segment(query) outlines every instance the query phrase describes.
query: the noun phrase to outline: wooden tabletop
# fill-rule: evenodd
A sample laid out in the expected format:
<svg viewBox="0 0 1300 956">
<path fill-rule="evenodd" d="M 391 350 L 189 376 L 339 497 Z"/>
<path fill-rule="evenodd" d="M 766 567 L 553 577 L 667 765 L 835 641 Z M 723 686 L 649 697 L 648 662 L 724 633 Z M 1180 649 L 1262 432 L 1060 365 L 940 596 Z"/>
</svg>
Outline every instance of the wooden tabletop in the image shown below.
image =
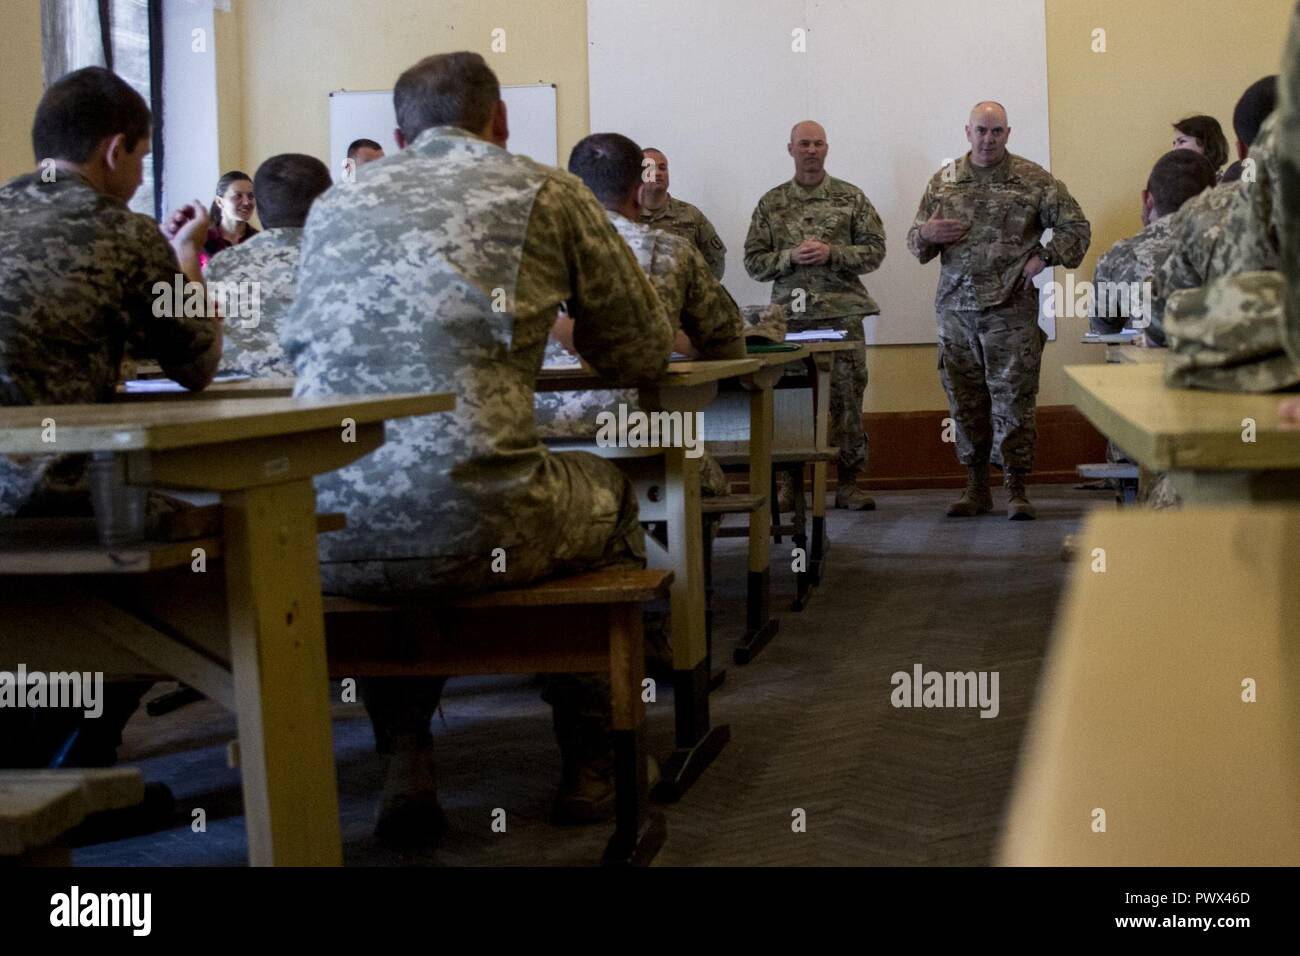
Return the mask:
<svg viewBox="0 0 1300 956">
<path fill-rule="evenodd" d="M 192 391 L 168 379 L 150 380 L 152 387 L 148 391 L 127 390 L 125 386 L 119 386 L 116 401 L 133 402 L 192 400 L 210 400 L 224 398 L 259 398 L 292 396 L 296 380 L 292 377 L 267 377 L 225 382 L 215 382 L 200 391 Z"/>
<path fill-rule="evenodd" d="M 856 349 L 862 349 L 866 346 L 862 341 L 846 340 L 822 341 L 805 341 L 789 344 L 798 344 L 810 354 L 825 352 L 850 351 Z"/>
<path fill-rule="evenodd" d="M 1106 346 L 1106 360 L 1111 363 L 1126 364 L 1148 364 L 1163 365 L 1168 352 L 1166 349 L 1131 345 L 1112 345 Z"/>
<path fill-rule="evenodd" d="M 1244 471 L 1300 469 L 1300 430 L 1283 430 L 1279 425 L 1277 411 L 1281 396 L 1274 394 L 1257 395 L 1168 388 L 1163 382 L 1163 364 L 1108 364 L 1066 367 L 1071 395 L 1077 407 L 1097 428 L 1148 469 L 1162 471 L 1180 470 Z M 1254 422 L 1255 442 L 1242 440 L 1249 418 Z"/>
<path fill-rule="evenodd" d="M 87 405 L 0 407 L 0 453 L 23 454 L 172 449 L 338 428 L 343 418 L 351 418 L 359 425 L 396 418 L 448 411 L 455 405 L 451 394 L 399 394 L 368 396 L 337 396 L 318 398 L 268 398 L 254 402 L 244 399 L 222 399 L 200 402 L 158 402 Z M 45 421 L 53 419 L 55 442 L 45 442 Z"/>
<path fill-rule="evenodd" d="M 658 388 L 680 388 L 700 385 L 749 374 L 764 366 L 757 355 L 746 359 L 672 362 L 662 377 L 651 384 Z M 563 368 L 550 368 L 542 367 L 537 379 L 536 390 L 540 392 L 604 389 L 624 387 L 612 383 L 585 367 Z M 799 353 L 790 352 L 782 354 L 795 355 Z"/>
</svg>

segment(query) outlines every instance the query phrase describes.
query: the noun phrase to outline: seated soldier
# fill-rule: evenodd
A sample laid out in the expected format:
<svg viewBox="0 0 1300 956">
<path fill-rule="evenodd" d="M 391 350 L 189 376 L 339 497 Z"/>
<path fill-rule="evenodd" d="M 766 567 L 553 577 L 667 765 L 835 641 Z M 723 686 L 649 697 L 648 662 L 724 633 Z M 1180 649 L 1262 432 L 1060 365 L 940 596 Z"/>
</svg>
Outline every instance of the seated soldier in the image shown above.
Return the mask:
<svg viewBox="0 0 1300 956">
<path fill-rule="evenodd" d="M 326 592 L 373 598 L 426 597 L 529 584 L 553 576 L 620 564 L 643 565 L 645 544 L 632 485 L 615 465 L 591 454 L 551 454 L 539 440 L 533 416 L 535 380 L 558 306 L 567 300 L 578 352 L 601 373 L 628 386 L 654 380 L 666 369 L 673 332 L 653 287 L 591 193 L 572 175 L 507 152 L 508 121 L 497 78 L 478 54 L 464 52 L 430 56 L 404 72 L 393 90 L 400 153 L 363 168 L 354 183 L 337 185 L 318 200 L 305 228 L 296 301 L 285 321 L 281 340 L 296 371 L 298 395 L 416 392 L 454 392 L 457 404 L 451 413 L 389 422 L 386 443 L 364 460 L 316 480 L 319 508 L 347 512 L 348 528 L 321 538 L 321 575 Z M 430 728 L 443 680 L 377 681 L 362 685 L 380 746 L 394 753 L 380 806 L 378 834 L 385 841 L 409 844 L 434 841 L 444 827 L 433 777 Z M 572 823 L 613 812 L 612 755 L 607 729 L 609 698 L 588 680 L 560 676 L 546 682 L 565 769 L 555 816 Z"/>
<path fill-rule="evenodd" d="M 333 185 L 327 167 L 316 158 L 300 154 L 282 154 L 268 159 L 259 168 L 253 180 L 264 230 L 245 243 L 232 247 L 211 261 L 205 276 L 218 301 L 225 304 L 226 336 L 221 368 L 223 372 L 257 377 L 293 375 L 292 365 L 285 359 L 280 340 L 280 326 L 294 299 L 303 226 L 313 201 Z M 255 315 L 244 314 L 250 301 L 256 304 Z M 246 308 L 233 308 L 237 302 Z"/>
<path fill-rule="evenodd" d="M 1152 316 L 1140 314 L 1142 304 L 1150 300 L 1138 291 L 1144 286 L 1148 288 L 1154 269 L 1168 256 L 1172 246 L 1170 231 L 1171 217 L 1190 199 L 1214 185 L 1214 169 L 1201 153 L 1186 149 L 1177 149 L 1164 154 L 1154 166 L 1141 196 L 1143 229 L 1135 235 L 1117 242 L 1098 260 L 1094 275 L 1095 308 L 1090 324 L 1093 332 L 1118 333 L 1132 317 L 1137 319 L 1136 327 L 1147 327 L 1154 340 L 1163 340 L 1161 317 L 1152 300 Z"/>
<path fill-rule="evenodd" d="M 198 258 L 209 227 L 206 212 L 198 201 L 175 213 L 161 226 L 126 206 L 142 182 L 144 158 L 150 152 L 150 113 L 143 99 L 123 80 L 103 68 L 88 68 L 68 74 L 50 86 L 38 105 L 31 135 L 38 169 L 0 186 L 0 404 L 11 406 L 105 403 L 113 399 L 127 342 L 139 355 L 155 358 L 169 376 L 190 389 L 204 389 L 216 370 L 222 347 L 220 322 L 214 318 L 157 315 L 155 285 L 165 288 L 169 302 L 178 274 L 203 288 Z M 49 711 L 10 711 L 1 716 L 26 721 L 20 732 L 0 731 L 0 764 L 88 766 L 112 764 L 121 731 L 148 685 L 109 685 L 104 716 L 90 720 Z M 49 455 L 21 457 L 0 455 L 0 516 L 90 515 L 86 457 Z"/>
<path fill-rule="evenodd" d="M 1256 179 L 1257 169 L 1252 168 L 1250 176 L 1245 177 L 1245 165 L 1250 149 L 1258 140 L 1262 125 L 1275 108 L 1277 95 L 1277 76 L 1263 78 L 1250 86 L 1240 98 L 1234 112 L 1233 124 L 1237 139 L 1237 154 L 1242 165 L 1242 176 L 1228 179 L 1188 201 L 1171 220 L 1169 227 L 1172 243 L 1169 254 L 1157 267 L 1153 277 L 1153 310 L 1162 314 L 1169 296 L 1178 290 L 1202 286 L 1223 265 L 1219 251 L 1229 215 L 1238 199 L 1252 189 L 1251 183 Z M 1163 328 L 1147 334 L 1154 344 L 1164 345 Z"/>
<path fill-rule="evenodd" d="M 605 209 L 611 224 L 631 249 L 656 290 L 676 333 L 675 349 L 694 358 L 711 359 L 745 358 L 746 350 L 740 311 L 724 287 L 714 277 L 705 258 L 691 243 L 675 235 L 640 224 L 642 151 L 633 141 L 616 133 L 589 135 L 572 150 L 567 168 L 588 186 Z M 585 392 L 539 393 L 535 399 L 538 430 L 543 437 L 574 437 L 595 435 L 598 429 L 596 415 L 625 403 L 630 409 L 638 408 L 636 392 L 628 390 L 602 390 Z M 547 363 L 561 362 L 564 351 L 572 351 L 572 318 L 558 318 L 547 352 Z M 727 493 L 727 482 L 715 460 L 706 453 L 701 468 L 702 492 L 719 496 Z"/>
</svg>

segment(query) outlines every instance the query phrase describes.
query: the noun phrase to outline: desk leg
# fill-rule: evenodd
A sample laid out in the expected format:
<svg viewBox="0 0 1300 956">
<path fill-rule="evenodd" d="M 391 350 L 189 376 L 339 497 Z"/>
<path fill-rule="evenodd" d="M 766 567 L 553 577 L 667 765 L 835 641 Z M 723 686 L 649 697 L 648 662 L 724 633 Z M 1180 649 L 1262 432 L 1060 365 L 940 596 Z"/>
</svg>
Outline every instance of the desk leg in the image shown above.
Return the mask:
<svg viewBox="0 0 1300 956">
<path fill-rule="evenodd" d="M 812 587 L 820 585 L 824 568 L 827 545 L 825 518 L 828 466 L 826 460 L 815 461 L 813 468 L 812 495 L 813 499 L 812 542 L 809 568 Z M 815 367 L 813 376 L 814 426 L 814 443 L 818 452 L 830 449 L 829 426 L 830 379 L 833 362 L 833 354 L 821 353 L 813 357 Z"/>
<path fill-rule="evenodd" d="M 251 865 L 336 866 L 343 863 L 318 562 L 314 490 L 310 479 L 222 494 L 234 700 L 239 732 L 241 776 Z"/>
<path fill-rule="evenodd" d="M 759 508 L 750 514 L 747 613 L 746 633 L 734 650 L 734 660 L 737 665 L 748 664 L 776 634 L 779 623 L 770 613 L 770 570 L 771 520 L 768 510 Z M 771 385 L 752 383 L 750 389 L 749 486 L 753 495 L 769 489 L 772 481 L 772 446 L 774 419 L 773 391 Z"/>
<path fill-rule="evenodd" d="M 645 729 L 645 710 L 641 695 L 641 686 L 644 673 L 644 648 L 640 605 L 614 605 L 610 609 L 610 672 L 612 731 L 614 742 L 616 786 L 616 830 L 605 850 L 603 862 L 608 865 L 648 865 L 666 840 L 666 824 L 661 813 L 648 811 Z"/>
<path fill-rule="evenodd" d="M 679 800 L 729 740 L 729 726 L 711 727 L 709 709 L 710 662 L 705 629 L 702 523 L 700 507 L 699 460 L 687 458 L 681 448 L 665 449 L 665 499 L 670 565 L 675 575 L 670 590 L 674 677 L 676 748 L 663 767 L 662 779 L 654 794 L 657 799 L 668 802 Z"/>
</svg>

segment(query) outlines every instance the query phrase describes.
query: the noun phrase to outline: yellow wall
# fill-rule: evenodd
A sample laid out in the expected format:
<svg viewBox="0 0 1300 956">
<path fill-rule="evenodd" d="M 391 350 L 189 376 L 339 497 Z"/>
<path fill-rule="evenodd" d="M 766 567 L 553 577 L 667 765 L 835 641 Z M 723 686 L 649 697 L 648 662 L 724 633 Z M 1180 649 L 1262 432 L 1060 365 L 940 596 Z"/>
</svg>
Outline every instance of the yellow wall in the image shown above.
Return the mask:
<svg viewBox="0 0 1300 956">
<path fill-rule="evenodd" d="M 1097 254 L 1140 227 L 1136 199 L 1152 163 L 1170 145 L 1172 121 L 1194 111 L 1214 114 L 1229 131 L 1234 101 L 1249 83 L 1278 67 L 1290 0 L 1252 0 L 1226 4 L 1221 0 L 1046 0 L 1049 90 L 1053 171 L 1069 185 L 1093 223 L 1093 247 L 1078 277 L 1090 277 Z M 223 154 L 232 143 L 242 148 L 242 159 L 222 164 L 254 168 L 259 159 L 286 149 L 326 156 L 328 145 L 327 93 L 333 88 L 390 88 L 400 70 L 423 54 L 470 48 L 486 55 L 504 83 L 555 82 L 558 86 L 560 156 L 588 131 L 585 0 L 383 0 L 234 0 L 240 50 L 219 49 L 219 83 L 224 97 L 229 86 L 220 78 L 242 75 L 243 130 L 226 131 L 228 103 L 223 106 Z M 934 346 L 892 346 L 871 349 L 868 411 L 934 410 L 946 406 L 936 373 Z M 1101 360 L 1097 349 L 1078 344 L 1082 322 L 1062 319 L 1057 341 L 1047 347 L 1040 400 L 1043 404 L 1068 404 L 1063 366 Z M 490 31 L 498 25 L 507 29 L 507 54 L 491 53 Z M 1092 53 L 1092 30 L 1107 30 L 1107 53 Z M 900 237 L 892 237 L 891 255 L 907 255 Z M 243 60 L 234 70 L 226 59 L 233 55 Z"/>
<path fill-rule="evenodd" d="M 35 165 L 31 145 L 31 126 L 36 106 L 43 92 L 39 0 L 5 0 L 0 5 L 0 63 L 6 64 L 4 82 L 0 84 L 0 181 L 6 181 L 14 176 L 32 170 Z"/>
</svg>

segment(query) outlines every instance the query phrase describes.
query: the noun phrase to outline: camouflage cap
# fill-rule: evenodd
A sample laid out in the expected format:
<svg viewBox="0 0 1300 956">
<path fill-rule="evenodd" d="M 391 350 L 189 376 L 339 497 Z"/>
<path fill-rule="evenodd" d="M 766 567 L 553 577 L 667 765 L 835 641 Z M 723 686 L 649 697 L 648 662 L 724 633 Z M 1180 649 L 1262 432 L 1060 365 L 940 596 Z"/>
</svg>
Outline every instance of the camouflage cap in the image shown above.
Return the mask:
<svg viewBox="0 0 1300 956">
<path fill-rule="evenodd" d="M 1201 288 L 1178 291 L 1170 298 L 1164 318 L 1170 349 L 1165 368 L 1165 381 L 1169 386 L 1256 393 L 1276 391 L 1300 385 L 1300 369 L 1285 351 L 1283 318 L 1286 281 L 1279 272 L 1252 272 L 1215 280 Z"/>
<path fill-rule="evenodd" d="M 741 310 L 746 340 L 760 339 L 776 343 L 784 343 L 787 331 L 787 316 L 784 307 L 778 304 L 745 306 Z"/>
</svg>

